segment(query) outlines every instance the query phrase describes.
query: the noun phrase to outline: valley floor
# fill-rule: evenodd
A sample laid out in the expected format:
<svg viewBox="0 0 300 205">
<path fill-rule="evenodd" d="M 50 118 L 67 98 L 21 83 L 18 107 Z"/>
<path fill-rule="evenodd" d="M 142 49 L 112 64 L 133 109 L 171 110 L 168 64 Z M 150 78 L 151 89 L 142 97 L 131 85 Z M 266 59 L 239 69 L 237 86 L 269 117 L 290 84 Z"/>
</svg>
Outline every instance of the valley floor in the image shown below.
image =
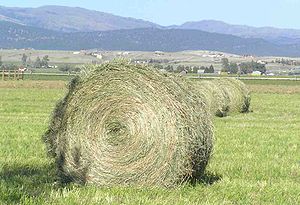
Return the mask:
<svg viewBox="0 0 300 205">
<path fill-rule="evenodd" d="M 176 189 L 148 188 L 111 188 L 81 187 L 73 184 L 63 188 L 58 186 L 56 182 L 54 163 L 47 155 L 41 137 L 47 127 L 49 116 L 57 100 L 64 95 L 66 81 L 40 81 L 6 82 L 0 81 L 0 204 L 119 204 L 279 204 L 300 204 L 300 138 L 299 134 L 300 120 L 300 82 L 285 83 L 285 81 L 272 83 L 263 81 L 255 81 L 247 82 L 252 92 L 252 112 L 247 114 L 238 114 L 223 118 L 215 118 L 215 144 L 214 153 L 203 181 L 193 185 L 188 184 Z"/>
</svg>

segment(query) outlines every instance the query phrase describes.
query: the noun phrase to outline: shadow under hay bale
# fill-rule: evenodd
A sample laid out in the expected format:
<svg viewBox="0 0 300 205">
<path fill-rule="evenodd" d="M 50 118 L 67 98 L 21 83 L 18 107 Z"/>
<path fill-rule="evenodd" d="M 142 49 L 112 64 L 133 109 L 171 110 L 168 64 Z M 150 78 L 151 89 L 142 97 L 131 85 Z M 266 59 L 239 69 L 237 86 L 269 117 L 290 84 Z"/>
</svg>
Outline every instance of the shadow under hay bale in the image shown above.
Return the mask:
<svg viewBox="0 0 300 205">
<path fill-rule="evenodd" d="M 210 157 L 212 149 L 213 134 L 211 116 L 207 109 L 204 97 L 197 95 L 192 91 L 191 86 L 182 79 L 172 76 L 166 76 L 150 67 L 130 64 L 124 61 L 120 61 L 96 66 L 87 66 L 83 74 L 71 82 L 68 94 L 56 107 L 48 130 L 44 136 L 50 154 L 56 158 L 57 164 L 62 180 L 75 182 L 83 184 L 95 184 L 101 186 L 125 186 L 129 185 L 146 186 L 161 186 L 170 187 L 178 185 L 203 174 Z"/>
<path fill-rule="evenodd" d="M 191 185 L 194 186 L 198 185 L 199 184 L 208 185 L 208 186 L 213 184 L 221 180 L 222 179 L 222 175 L 221 175 L 214 173 L 205 171 L 205 173 L 203 173 L 203 175 L 196 177 L 195 177 L 190 180 Z"/>
</svg>

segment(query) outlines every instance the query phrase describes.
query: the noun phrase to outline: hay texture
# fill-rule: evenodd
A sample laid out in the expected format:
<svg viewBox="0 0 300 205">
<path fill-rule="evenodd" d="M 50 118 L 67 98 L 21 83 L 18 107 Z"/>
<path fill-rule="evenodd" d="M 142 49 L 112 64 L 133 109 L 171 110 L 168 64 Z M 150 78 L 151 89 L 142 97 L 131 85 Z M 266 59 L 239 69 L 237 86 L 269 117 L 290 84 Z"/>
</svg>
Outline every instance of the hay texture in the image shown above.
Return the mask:
<svg viewBox="0 0 300 205">
<path fill-rule="evenodd" d="M 247 88 L 244 83 L 239 80 L 232 78 L 220 78 L 222 79 L 193 81 L 190 82 L 194 88 L 195 93 L 205 98 L 209 109 L 211 113 L 217 116 L 222 117 L 226 116 L 231 113 L 237 112 L 244 113 L 249 111 L 250 103 L 251 99 L 249 90 Z"/>
<path fill-rule="evenodd" d="M 70 84 L 68 94 L 56 105 L 48 131 L 44 136 L 49 152 L 55 157 L 62 181 L 72 181 L 85 184 L 95 184 L 101 186 L 125 186 L 129 185 L 146 186 L 163 186 L 168 187 L 177 185 L 202 174 L 208 162 L 212 149 L 213 132 L 210 114 L 205 107 L 205 101 L 202 97 L 191 92 L 191 87 L 182 79 L 170 76 L 168 77 L 152 68 L 146 66 L 132 65 L 125 61 L 118 61 L 97 66 L 86 66 L 87 72 L 76 78 Z"/>
</svg>

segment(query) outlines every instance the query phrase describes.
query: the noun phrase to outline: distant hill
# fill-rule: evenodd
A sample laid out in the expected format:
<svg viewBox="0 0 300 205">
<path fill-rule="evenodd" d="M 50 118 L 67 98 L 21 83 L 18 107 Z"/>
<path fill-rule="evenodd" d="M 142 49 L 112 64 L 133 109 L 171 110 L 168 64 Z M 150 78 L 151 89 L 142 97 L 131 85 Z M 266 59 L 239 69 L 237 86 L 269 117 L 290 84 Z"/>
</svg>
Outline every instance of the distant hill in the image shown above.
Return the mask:
<svg viewBox="0 0 300 205">
<path fill-rule="evenodd" d="M 22 25 L 37 27 L 55 31 L 66 32 L 82 32 L 105 31 L 120 30 L 125 29 L 148 28 L 173 29 L 183 29 L 207 31 L 208 32 L 233 35 L 244 38 L 260 38 L 279 45 L 300 45 L 300 30 L 294 29 L 283 29 L 268 27 L 262 27 L 260 28 L 242 25 L 234 25 L 225 23 L 225 22 L 213 20 L 208 20 L 189 22 L 179 25 L 164 27 L 154 23 L 138 19 L 118 16 L 111 14 L 77 7 L 57 6 L 46 6 L 35 8 L 23 8 L 1 7 L 0 5 L 0 20 L 16 23 Z"/>
<path fill-rule="evenodd" d="M 75 32 L 82 31 L 80 32 L 97 31 L 117 30 L 122 29 L 147 28 L 152 27 L 160 27 L 159 25 L 149 22 L 142 20 L 131 18 L 122 17 L 114 15 L 107 13 L 90 10 L 76 7 L 56 6 L 45 6 L 37 8 L 20 8 L 0 7 L 0 19 L 8 21 L 25 25 L 48 29 L 51 30 L 67 32 Z"/>
<path fill-rule="evenodd" d="M 50 30 L 27 26 L 22 25 L 6 21 L 0 21 L 0 48 L 47 48 L 50 50 L 56 48 L 58 43 L 64 39 L 64 34 Z"/>
<path fill-rule="evenodd" d="M 300 44 L 300 30 L 294 29 L 284 29 L 269 27 L 254 27 L 243 25 L 235 25 L 224 23 L 226 22 L 211 20 L 202 20 L 204 21 L 187 22 L 179 26 L 173 26 L 170 28 L 185 29 L 193 29 L 205 31 L 210 32 L 225 34 L 229 34 L 245 38 L 261 38 L 277 44 Z"/>
<path fill-rule="evenodd" d="M 29 48 L 49 50 L 69 50 L 92 49 L 115 50 L 155 51 L 157 50 L 173 52 L 187 50 L 207 50 L 220 51 L 237 54 L 263 55 L 284 56 L 300 56 L 300 51 L 298 47 L 284 46 L 276 45 L 260 39 L 246 39 L 234 36 L 207 32 L 196 30 L 170 29 L 165 29 L 145 28 L 125 30 L 90 32 L 65 33 L 38 28 L 18 24 L 6 21 L 0 21 L 0 48 Z"/>
<path fill-rule="evenodd" d="M 243 55 L 245 54 L 267 56 L 265 55 L 284 56 L 300 56 L 300 50 L 285 46 L 280 46 L 273 44 L 261 39 L 246 39 L 234 36 L 207 32 L 196 30 L 168 29 L 134 29 L 132 30 L 123 30 L 117 31 L 99 32 L 70 34 L 68 38 L 73 39 L 93 39 L 92 41 L 86 42 L 86 46 L 90 48 L 94 47 L 96 45 L 105 50 L 129 50 L 152 51 L 156 50 L 174 52 L 174 51 L 193 50 L 204 50 L 219 51 Z"/>
</svg>

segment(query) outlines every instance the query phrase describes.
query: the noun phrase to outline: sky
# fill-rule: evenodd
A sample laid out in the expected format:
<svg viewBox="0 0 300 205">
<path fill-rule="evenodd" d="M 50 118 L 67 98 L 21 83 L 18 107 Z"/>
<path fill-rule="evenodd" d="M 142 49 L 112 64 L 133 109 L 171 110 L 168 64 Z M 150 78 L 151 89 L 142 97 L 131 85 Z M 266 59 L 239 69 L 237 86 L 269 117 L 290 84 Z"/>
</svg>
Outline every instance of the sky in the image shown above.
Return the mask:
<svg viewBox="0 0 300 205">
<path fill-rule="evenodd" d="M 82 0 L 78 1 L 72 0 L 46 0 L 42 1 L 38 0 L 0 0 L 0 6 L 19 7 L 37 7 L 45 5 L 61 5 L 75 7 L 81 7 L 94 10 L 111 13 L 117 15 L 136 18 L 146 20 L 166 26 L 167 25 L 178 25 L 188 21 L 197 21 L 207 19 L 211 19 L 224 21 L 228 23 L 255 26 L 270 26 L 284 28 L 295 28 L 300 29 L 300 11 L 300 0 L 249 0 L 245 1 L 241 0 Z"/>
</svg>

